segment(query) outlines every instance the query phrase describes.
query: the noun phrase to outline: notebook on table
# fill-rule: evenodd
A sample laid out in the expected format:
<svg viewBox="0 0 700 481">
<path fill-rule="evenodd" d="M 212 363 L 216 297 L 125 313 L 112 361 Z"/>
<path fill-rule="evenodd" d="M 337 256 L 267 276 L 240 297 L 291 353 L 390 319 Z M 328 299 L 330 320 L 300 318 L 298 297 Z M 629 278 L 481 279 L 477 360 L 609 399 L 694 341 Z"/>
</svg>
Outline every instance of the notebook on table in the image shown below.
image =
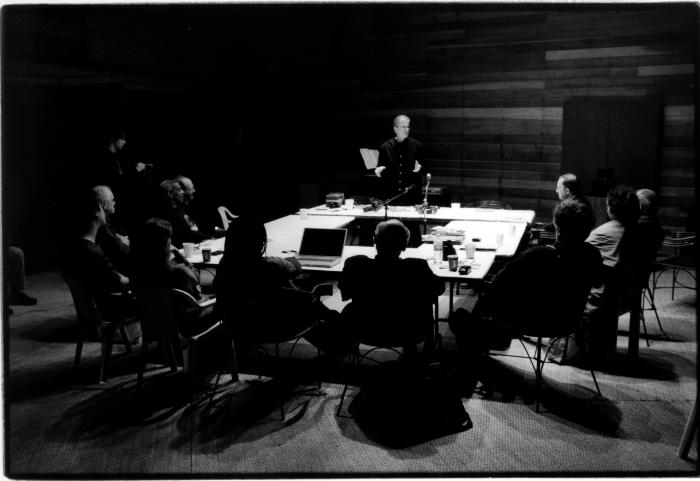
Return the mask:
<svg viewBox="0 0 700 481">
<path fill-rule="evenodd" d="M 303 234 L 301 244 L 298 255 L 298 260 L 302 266 L 309 267 L 324 267 L 329 268 L 334 266 L 341 262 L 348 229 L 305 228 Z"/>
</svg>

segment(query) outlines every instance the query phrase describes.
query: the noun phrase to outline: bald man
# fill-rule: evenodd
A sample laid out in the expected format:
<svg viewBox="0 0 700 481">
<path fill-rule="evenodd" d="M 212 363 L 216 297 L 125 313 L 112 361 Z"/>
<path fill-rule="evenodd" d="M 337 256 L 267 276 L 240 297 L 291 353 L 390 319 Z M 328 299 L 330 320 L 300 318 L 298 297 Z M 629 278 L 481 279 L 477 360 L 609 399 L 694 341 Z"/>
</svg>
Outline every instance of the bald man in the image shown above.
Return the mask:
<svg viewBox="0 0 700 481">
<path fill-rule="evenodd" d="M 128 259 L 130 249 L 128 237 L 120 234 L 116 231 L 110 222 L 110 217 L 116 213 L 116 203 L 114 195 L 110 187 L 103 185 L 93 186 L 93 193 L 96 199 L 104 211 L 106 218 L 106 222 L 98 229 L 96 237 L 96 243 L 102 250 L 114 267 L 121 272 L 129 272 Z"/>
<path fill-rule="evenodd" d="M 421 176 L 429 173 L 429 169 L 423 157 L 421 143 L 409 136 L 410 130 L 410 118 L 405 115 L 397 115 L 393 121 L 393 128 L 395 136 L 381 145 L 379 152 L 378 164 L 374 173 L 383 180 L 386 197 L 393 197 L 407 188 L 414 188 L 397 202 L 401 204 L 419 204 L 422 200 L 421 188 L 422 182 Z"/>
</svg>

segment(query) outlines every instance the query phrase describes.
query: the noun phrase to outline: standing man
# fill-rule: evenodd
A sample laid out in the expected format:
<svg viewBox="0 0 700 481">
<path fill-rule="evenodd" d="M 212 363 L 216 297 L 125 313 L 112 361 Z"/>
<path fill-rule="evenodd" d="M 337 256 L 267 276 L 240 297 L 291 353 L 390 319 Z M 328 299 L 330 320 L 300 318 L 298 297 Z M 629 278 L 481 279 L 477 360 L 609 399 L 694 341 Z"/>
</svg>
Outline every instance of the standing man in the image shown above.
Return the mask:
<svg viewBox="0 0 700 481">
<path fill-rule="evenodd" d="M 422 154 L 422 144 L 409 136 L 410 128 L 410 118 L 405 115 L 397 115 L 393 121 L 393 128 L 395 137 L 383 143 L 379 151 L 378 165 L 375 170 L 375 174 L 383 180 L 386 197 L 393 197 L 405 189 L 413 187 L 412 191 L 408 192 L 399 203 L 404 204 L 418 204 L 422 201 L 421 186 L 421 176 L 430 173 Z"/>
</svg>

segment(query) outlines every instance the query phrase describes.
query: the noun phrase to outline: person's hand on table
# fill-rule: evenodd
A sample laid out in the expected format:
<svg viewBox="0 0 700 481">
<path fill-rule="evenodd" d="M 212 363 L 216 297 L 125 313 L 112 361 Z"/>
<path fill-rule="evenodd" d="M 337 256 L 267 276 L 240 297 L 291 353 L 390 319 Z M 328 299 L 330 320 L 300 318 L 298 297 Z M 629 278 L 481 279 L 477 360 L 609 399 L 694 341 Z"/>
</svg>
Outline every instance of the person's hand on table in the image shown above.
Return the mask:
<svg viewBox="0 0 700 481">
<path fill-rule="evenodd" d="M 375 168 L 375 174 L 379 177 L 381 177 L 382 172 L 386 169 L 386 166 L 380 166 Z"/>
<path fill-rule="evenodd" d="M 138 162 L 135 166 L 135 170 L 140 173 L 146 169 L 146 164 L 142 162 Z"/>
<path fill-rule="evenodd" d="M 420 171 L 422 167 L 422 165 L 417 161 L 415 161 L 415 163 L 413 171 L 415 173 Z"/>
</svg>

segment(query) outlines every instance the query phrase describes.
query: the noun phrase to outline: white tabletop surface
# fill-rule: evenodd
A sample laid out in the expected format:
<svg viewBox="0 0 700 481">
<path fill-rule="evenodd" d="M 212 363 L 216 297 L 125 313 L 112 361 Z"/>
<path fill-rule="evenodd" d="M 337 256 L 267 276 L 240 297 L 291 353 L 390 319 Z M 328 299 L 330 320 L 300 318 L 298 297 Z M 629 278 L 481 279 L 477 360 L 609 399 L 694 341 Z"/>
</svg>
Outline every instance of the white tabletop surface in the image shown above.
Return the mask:
<svg viewBox="0 0 700 481">
<path fill-rule="evenodd" d="M 457 246 L 457 254 L 461 265 L 467 264 L 472 268 L 470 274 L 464 275 L 449 270 L 446 262 L 435 263 L 433 259 L 433 244 L 424 244 L 416 248 L 408 248 L 401 256 L 427 259 L 430 267 L 437 276 L 446 279 L 482 279 L 491 267 L 497 255 L 513 255 L 526 227 L 526 223 L 479 221 L 455 221 L 448 224 L 445 228 L 465 230 L 468 242 L 475 237 L 480 237 L 474 259 L 467 260 L 463 246 Z M 293 257 L 299 249 L 304 227 L 327 228 L 343 228 L 355 219 L 350 216 L 310 216 L 303 218 L 299 215 L 289 215 L 265 224 L 268 236 L 267 255 L 278 257 Z M 316 271 L 336 273 L 342 272 L 345 259 L 360 254 L 373 257 L 377 254 L 374 246 L 363 246 L 345 245 L 342 262 L 330 268 L 312 267 L 305 267 L 304 271 Z M 203 264 L 201 248 L 208 245 L 213 252 L 224 251 L 225 238 L 221 238 L 204 242 L 196 247 L 194 254 L 186 259 L 194 264 Z M 207 265 L 214 266 L 220 262 L 222 254 L 213 255 Z M 503 232 L 503 244 L 496 248 L 496 235 Z"/>
<path fill-rule="evenodd" d="M 436 213 L 425 215 L 426 219 L 430 221 L 475 220 L 495 222 L 519 222 L 532 223 L 536 213 L 532 210 L 512 210 L 502 209 L 466 208 L 439 207 Z M 356 205 L 349 209 L 344 206 L 339 208 L 329 208 L 324 204 L 306 210 L 312 216 L 352 216 L 358 218 L 368 218 L 383 219 L 385 214 L 384 208 L 374 211 L 364 212 L 362 206 Z M 421 220 L 425 217 L 412 206 L 389 206 L 387 214 L 389 218 L 397 218 L 411 220 Z"/>
</svg>

